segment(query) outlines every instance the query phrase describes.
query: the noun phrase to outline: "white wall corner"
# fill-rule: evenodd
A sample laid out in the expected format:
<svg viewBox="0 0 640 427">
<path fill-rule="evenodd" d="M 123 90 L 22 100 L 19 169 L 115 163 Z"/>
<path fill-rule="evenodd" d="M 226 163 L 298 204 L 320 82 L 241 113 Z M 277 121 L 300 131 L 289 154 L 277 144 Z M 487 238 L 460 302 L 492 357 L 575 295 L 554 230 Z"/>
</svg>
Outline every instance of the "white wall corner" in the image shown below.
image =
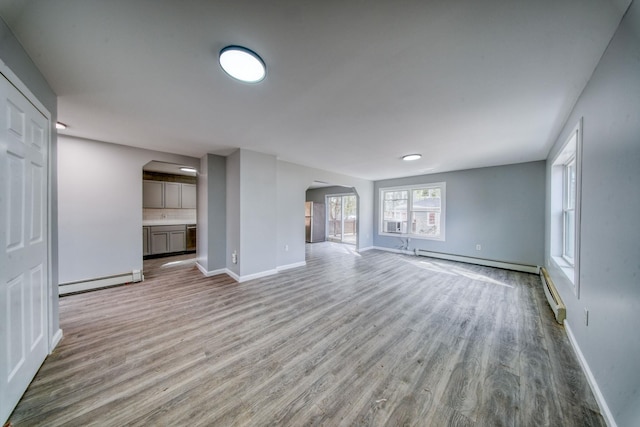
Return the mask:
<svg viewBox="0 0 640 427">
<path fill-rule="evenodd" d="M 49 350 L 49 354 L 51 354 L 57 346 L 62 339 L 63 337 L 63 333 L 62 329 L 58 329 L 54 334 L 51 339 Z"/>
<path fill-rule="evenodd" d="M 222 274 L 227 274 L 229 275 L 235 279 L 234 274 L 229 270 L 225 268 L 218 269 L 210 271 L 206 270 L 199 262 L 196 262 L 196 265 L 200 272 L 206 277 L 210 277 Z"/>
</svg>

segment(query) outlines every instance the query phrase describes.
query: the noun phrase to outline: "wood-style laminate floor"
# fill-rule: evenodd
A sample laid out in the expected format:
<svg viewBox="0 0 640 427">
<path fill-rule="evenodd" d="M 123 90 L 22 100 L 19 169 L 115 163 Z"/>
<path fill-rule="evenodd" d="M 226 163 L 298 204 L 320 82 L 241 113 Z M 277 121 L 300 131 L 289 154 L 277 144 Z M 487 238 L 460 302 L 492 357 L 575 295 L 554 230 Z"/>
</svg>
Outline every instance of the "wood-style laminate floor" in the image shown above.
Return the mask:
<svg viewBox="0 0 640 427">
<path fill-rule="evenodd" d="M 60 298 L 60 313 L 64 339 L 46 361 L 9 420 L 13 426 L 88 426 L 160 425 L 171 426 L 360 425 L 467 426 L 605 426 L 598 407 L 561 326 L 556 324 L 545 301 L 538 276 L 498 269 L 376 251 L 354 254 L 352 246 L 326 243 L 308 245 L 307 266 L 239 284 L 224 275 L 205 279 L 190 261 L 161 267 L 174 258 L 145 261 L 145 282 Z"/>
</svg>

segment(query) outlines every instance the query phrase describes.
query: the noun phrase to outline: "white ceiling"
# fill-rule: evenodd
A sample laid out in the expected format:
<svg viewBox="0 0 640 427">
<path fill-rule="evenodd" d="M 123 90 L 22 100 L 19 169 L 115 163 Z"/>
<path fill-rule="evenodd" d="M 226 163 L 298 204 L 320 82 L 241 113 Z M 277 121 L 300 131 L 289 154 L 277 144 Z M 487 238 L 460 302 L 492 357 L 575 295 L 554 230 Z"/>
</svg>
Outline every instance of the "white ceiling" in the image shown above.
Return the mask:
<svg viewBox="0 0 640 427">
<path fill-rule="evenodd" d="M 630 0 L 417 0 L 267 1 L 225 0 L 211 1 L 139 0 L 104 1 L 92 0 L 0 0 L 0 13 L 58 95 L 58 119 L 70 126 L 63 134 L 197 157 L 210 153 L 226 155 L 239 147 L 275 155 L 283 160 L 367 179 L 388 178 L 544 159 L 613 34 Z M 258 85 L 243 84 L 229 78 L 217 64 L 217 52 L 228 44 L 240 44 L 259 53 L 267 64 L 267 78 Z M 399 160 L 402 155 L 416 152 L 425 156 L 410 164 Z"/>
</svg>

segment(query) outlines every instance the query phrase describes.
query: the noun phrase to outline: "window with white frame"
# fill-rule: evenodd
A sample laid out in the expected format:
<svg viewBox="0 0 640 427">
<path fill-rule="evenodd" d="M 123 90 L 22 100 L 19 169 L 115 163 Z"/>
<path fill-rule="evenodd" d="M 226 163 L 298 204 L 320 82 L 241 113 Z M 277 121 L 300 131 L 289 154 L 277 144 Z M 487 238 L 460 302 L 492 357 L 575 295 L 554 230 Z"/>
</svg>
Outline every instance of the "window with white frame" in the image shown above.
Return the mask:
<svg viewBox="0 0 640 427">
<path fill-rule="evenodd" d="M 550 206 L 551 224 L 550 254 L 553 264 L 563 272 L 573 285 L 575 294 L 579 296 L 578 270 L 579 266 L 579 249 L 580 187 L 580 144 L 582 136 L 582 121 L 580 121 L 568 136 L 564 144 L 554 159 L 551 168 L 551 201 Z"/>
<path fill-rule="evenodd" d="M 445 198 L 445 182 L 439 183 L 402 187 L 386 188 L 380 189 L 380 224 L 379 233 L 383 235 L 401 235 L 427 239 L 444 240 Z"/>
<path fill-rule="evenodd" d="M 575 262 L 575 212 L 576 190 L 576 159 L 575 154 L 563 165 L 563 229 L 562 233 L 563 237 L 563 245 L 562 256 L 567 263 L 573 266 Z"/>
</svg>

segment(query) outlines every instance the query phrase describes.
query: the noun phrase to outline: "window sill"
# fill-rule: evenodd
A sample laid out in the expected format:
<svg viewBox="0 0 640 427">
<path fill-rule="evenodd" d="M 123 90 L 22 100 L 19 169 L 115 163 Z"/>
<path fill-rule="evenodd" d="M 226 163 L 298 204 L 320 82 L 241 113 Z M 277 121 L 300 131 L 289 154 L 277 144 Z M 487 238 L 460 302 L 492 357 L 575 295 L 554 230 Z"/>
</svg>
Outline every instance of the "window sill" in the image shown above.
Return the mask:
<svg viewBox="0 0 640 427">
<path fill-rule="evenodd" d="M 566 262 L 562 257 L 552 256 L 552 261 L 557 268 L 561 270 L 570 282 L 575 285 L 575 268 Z"/>
</svg>

